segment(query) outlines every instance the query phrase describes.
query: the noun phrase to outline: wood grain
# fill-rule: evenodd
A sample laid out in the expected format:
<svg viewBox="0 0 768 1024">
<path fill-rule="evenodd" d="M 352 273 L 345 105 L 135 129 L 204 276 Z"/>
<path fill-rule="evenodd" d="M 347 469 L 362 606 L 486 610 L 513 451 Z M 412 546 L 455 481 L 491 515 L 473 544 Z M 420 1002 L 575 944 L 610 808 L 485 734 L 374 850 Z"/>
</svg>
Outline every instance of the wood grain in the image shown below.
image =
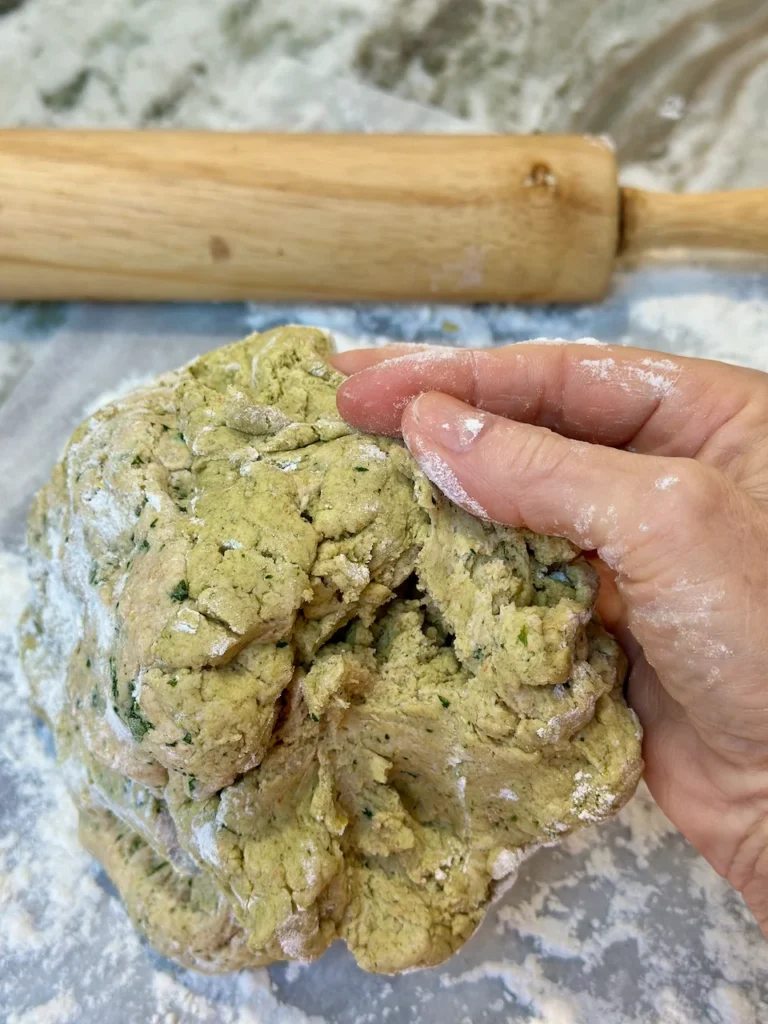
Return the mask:
<svg viewBox="0 0 768 1024">
<path fill-rule="evenodd" d="M 62 131 L 35 129 L 0 131 L 0 297 L 18 299 L 173 300 L 265 299 L 486 301 L 587 300 L 599 298 L 607 288 L 617 247 L 618 193 L 614 155 L 602 141 L 587 137 L 272 135 L 165 132 Z"/>
<path fill-rule="evenodd" d="M 716 193 L 684 194 L 653 193 L 624 187 L 621 191 L 622 219 L 620 253 L 632 256 L 655 249 L 681 248 L 686 249 L 713 249 L 768 254 L 768 189 L 759 188 Z"/>
</svg>

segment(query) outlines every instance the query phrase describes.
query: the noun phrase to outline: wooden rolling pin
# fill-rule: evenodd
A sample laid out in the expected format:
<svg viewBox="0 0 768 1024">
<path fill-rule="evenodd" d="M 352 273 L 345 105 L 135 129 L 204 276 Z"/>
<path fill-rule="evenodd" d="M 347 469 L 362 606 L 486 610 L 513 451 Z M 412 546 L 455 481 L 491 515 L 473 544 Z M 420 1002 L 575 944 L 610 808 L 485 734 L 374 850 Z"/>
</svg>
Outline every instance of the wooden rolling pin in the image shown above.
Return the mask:
<svg viewBox="0 0 768 1024">
<path fill-rule="evenodd" d="M 701 195 L 665 195 L 618 187 L 615 155 L 603 139 L 580 136 L 428 136 L 229 134 L 193 132 L 121 132 L 36 130 L 0 131 L 0 298 L 11 299 L 171 300 L 308 299 L 331 300 L 558 301 L 594 300 L 605 294 L 617 256 L 661 247 L 712 248 L 768 253 L 768 189 Z"/>
</svg>

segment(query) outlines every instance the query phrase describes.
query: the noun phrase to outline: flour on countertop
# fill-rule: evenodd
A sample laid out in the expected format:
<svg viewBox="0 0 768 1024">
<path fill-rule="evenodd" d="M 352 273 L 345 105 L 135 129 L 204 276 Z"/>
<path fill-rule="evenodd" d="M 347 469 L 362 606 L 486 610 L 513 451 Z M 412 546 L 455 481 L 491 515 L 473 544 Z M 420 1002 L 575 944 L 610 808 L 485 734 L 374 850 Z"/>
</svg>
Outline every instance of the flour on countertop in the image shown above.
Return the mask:
<svg viewBox="0 0 768 1024">
<path fill-rule="evenodd" d="M 108 389 L 86 403 L 81 410 L 84 418 L 91 416 L 105 405 L 117 402 L 130 392 L 149 383 L 153 379 L 153 375 L 139 374 L 131 374 L 124 378 L 112 388 Z"/>
<path fill-rule="evenodd" d="M 664 339 L 665 345 L 677 355 L 695 355 L 768 371 L 768 301 L 761 295 L 741 300 L 721 292 L 709 274 L 694 277 L 689 295 L 658 295 L 642 298 L 632 306 L 627 333 L 622 340 L 627 344 L 643 345 L 646 338 Z M 710 280 L 713 286 L 710 294 L 703 288 Z"/>
<path fill-rule="evenodd" d="M 44 1004 L 39 1005 L 21 1014 L 11 1013 L 7 1019 L 7 1024 L 67 1024 L 71 1021 L 75 1022 L 77 1018 L 78 1006 L 70 992 L 65 992 Z"/>
</svg>

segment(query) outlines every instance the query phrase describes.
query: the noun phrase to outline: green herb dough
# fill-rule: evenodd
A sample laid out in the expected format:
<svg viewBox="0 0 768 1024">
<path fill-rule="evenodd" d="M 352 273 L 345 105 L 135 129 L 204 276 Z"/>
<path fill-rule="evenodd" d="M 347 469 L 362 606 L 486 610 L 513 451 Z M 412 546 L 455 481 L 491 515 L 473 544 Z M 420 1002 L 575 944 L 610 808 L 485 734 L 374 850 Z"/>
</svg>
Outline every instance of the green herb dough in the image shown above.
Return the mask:
<svg viewBox="0 0 768 1024">
<path fill-rule="evenodd" d="M 24 660 L 37 705 L 55 730 L 58 753 L 80 813 L 82 841 L 104 864 L 137 924 L 160 951 L 185 965 L 216 972 L 283 959 L 313 959 L 341 936 L 363 969 L 388 973 L 440 963 L 472 935 L 490 901 L 530 850 L 613 814 L 632 794 L 641 770 L 639 723 L 621 698 L 625 663 L 617 644 L 593 618 L 596 575 L 568 542 L 479 521 L 453 505 L 430 484 L 399 441 L 356 433 L 338 417 L 334 395 L 342 378 L 327 363 L 332 341 L 320 330 L 287 326 L 215 351 L 100 410 L 77 430 L 29 518 L 35 594 L 23 627 Z"/>
</svg>

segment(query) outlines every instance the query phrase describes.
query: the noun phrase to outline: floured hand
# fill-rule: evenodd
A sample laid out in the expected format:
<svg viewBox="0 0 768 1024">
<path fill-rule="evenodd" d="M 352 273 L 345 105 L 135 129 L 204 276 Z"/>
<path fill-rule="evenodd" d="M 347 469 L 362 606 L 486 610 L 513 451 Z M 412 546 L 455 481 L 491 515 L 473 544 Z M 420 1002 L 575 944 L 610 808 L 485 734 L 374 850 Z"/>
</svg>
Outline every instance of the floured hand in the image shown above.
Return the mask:
<svg viewBox="0 0 768 1024">
<path fill-rule="evenodd" d="M 629 699 L 643 721 L 647 782 L 660 806 L 706 859 L 740 891 L 768 936 L 768 409 L 768 375 L 710 361 L 667 357 L 650 351 L 582 344 L 531 345 L 476 351 L 424 346 L 397 346 L 336 356 L 335 366 L 352 377 L 339 390 L 339 410 L 352 425 L 372 432 L 401 434 L 426 473 L 451 499 L 475 514 L 540 533 L 556 533 L 597 554 L 603 580 L 600 610 L 631 656 Z"/>
</svg>

